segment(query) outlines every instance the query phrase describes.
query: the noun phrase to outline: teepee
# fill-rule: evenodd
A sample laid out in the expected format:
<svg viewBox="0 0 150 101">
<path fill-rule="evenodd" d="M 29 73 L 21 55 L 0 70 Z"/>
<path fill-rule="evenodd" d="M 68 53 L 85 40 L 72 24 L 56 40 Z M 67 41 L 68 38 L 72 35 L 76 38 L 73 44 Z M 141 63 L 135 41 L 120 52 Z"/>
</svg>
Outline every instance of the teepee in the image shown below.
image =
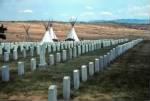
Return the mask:
<svg viewBox="0 0 150 101">
<path fill-rule="evenodd" d="M 80 41 L 74 28 L 74 26 L 76 22 L 77 19 L 73 20 L 75 21 L 71 20 L 70 23 L 72 27 L 67 36 L 66 41 Z"/>
<path fill-rule="evenodd" d="M 48 21 L 48 24 L 44 23 L 44 25 L 46 32 L 45 32 L 41 42 L 41 44 L 47 42 L 51 42 L 58 41 L 58 39 L 55 34 L 53 30 L 52 23 L 52 21 Z"/>
</svg>

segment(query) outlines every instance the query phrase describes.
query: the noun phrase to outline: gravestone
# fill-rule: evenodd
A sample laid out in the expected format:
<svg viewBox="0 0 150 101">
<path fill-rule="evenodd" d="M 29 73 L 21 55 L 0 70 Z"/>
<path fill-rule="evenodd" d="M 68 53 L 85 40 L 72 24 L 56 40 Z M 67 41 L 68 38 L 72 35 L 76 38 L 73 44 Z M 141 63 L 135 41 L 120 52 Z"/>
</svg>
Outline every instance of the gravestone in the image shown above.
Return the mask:
<svg viewBox="0 0 150 101">
<path fill-rule="evenodd" d="M 18 71 L 18 75 L 21 76 L 24 74 L 24 63 L 20 61 L 18 63 L 18 68 L 17 66 Z"/>
<path fill-rule="evenodd" d="M 103 71 L 104 69 L 104 67 L 103 62 L 104 64 L 103 56 L 100 56 L 99 60 L 100 64 L 100 71 Z"/>
<path fill-rule="evenodd" d="M 73 82 L 74 88 L 75 90 L 79 89 L 80 83 L 80 75 L 79 70 L 74 70 L 73 73 Z"/>
<path fill-rule="evenodd" d="M 56 64 L 60 63 L 61 61 L 61 57 L 60 53 L 56 53 Z"/>
<path fill-rule="evenodd" d="M 99 72 L 99 59 L 97 57 L 95 60 L 95 72 Z"/>
<path fill-rule="evenodd" d="M 66 50 L 62 50 L 62 60 L 63 62 L 67 60 L 67 51 Z"/>
<path fill-rule="evenodd" d="M 89 62 L 89 75 L 92 76 L 94 75 L 94 63 L 93 62 Z"/>
<path fill-rule="evenodd" d="M 73 59 L 72 58 L 73 54 L 72 56 L 73 52 L 72 54 L 72 48 L 69 48 L 68 52 L 69 50 L 69 59 Z"/>
<path fill-rule="evenodd" d="M 73 56 L 74 58 L 77 57 L 77 50 L 75 46 L 73 49 Z"/>
<path fill-rule="evenodd" d="M 24 47 L 23 52 L 23 56 L 25 59 L 27 55 L 26 54 L 26 49 Z"/>
<path fill-rule="evenodd" d="M 48 101 L 57 101 L 57 89 L 56 85 L 51 85 L 50 87 L 49 85 L 48 92 Z"/>
<path fill-rule="evenodd" d="M 81 68 L 81 78 L 83 82 L 87 81 L 87 66 L 86 65 L 82 65 Z"/>
<path fill-rule="evenodd" d="M 42 45 L 40 47 L 40 59 L 39 68 L 42 69 L 48 66 L 47 65 L 45 58 L 45 47 L 46 46 Z"/>
<path fill-rule="evenodd" d="M 6 82 L 9 81 L 10 77 L 9 70 L 9 66 L 8 65 L 4 65 L 4 67 L 3 65 L 1 71 L 2 73 L 1 78 L 2 76 L 2 81 Z"/>
<path fill-rule="evenodd" d="M 70 77 L 69 76 L 65 76 L 63 79 L 63 96 L 65 100 L 69 100 L 70 98 Z"/>
<path fill-rule="evenodd" d="M 4 62 L 8 62 L 9 60 L 9 52 L 4 52 Z"/>
<path fill-rule="evenodd" d="M 51 54 L 49 56 L 49 65 L 52 65 L 50 66 L 54 65 L 54 56 L 55 55 Z"/>
<path fill-rule="evenodd" d="M 36 69 L 36 59 L 35 58 L 31 58 L 31 71 L 35 71 Z"/>
<path fill-rule="evenodd" d="M 19 59 L 18 58 L 17 50 L 13 50 L 13 59 L 15 60 Z"/>
</svg>

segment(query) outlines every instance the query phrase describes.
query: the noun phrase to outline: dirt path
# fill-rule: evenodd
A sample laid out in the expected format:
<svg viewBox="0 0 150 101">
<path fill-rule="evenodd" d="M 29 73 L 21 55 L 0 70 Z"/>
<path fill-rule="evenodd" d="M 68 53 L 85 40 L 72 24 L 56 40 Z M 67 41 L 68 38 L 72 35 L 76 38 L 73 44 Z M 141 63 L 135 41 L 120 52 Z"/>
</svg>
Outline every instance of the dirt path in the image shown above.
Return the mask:
<svg viewBox="0 0 150 101">
<path fill-rule="evenodd" d="M 150 60 L 147 59 L 150 59 L 150 41 L 144 41 L 132 49 L 127 52 L 122 56 L 116 60 L 115 60 L 113 64 L 111 64 L 107 70 L 103 73 L 98 74 L 94 76 L 91 80 L 89 80 L 83 84 L 82 85 L 80 89 L 80 90 L 75 92 L 72 97 L 77 100 L 77 99 L 84 100 L 111 100 L 109 101 L 116 100 L 118 101 L 123 100 L 136 100 L 141 101 L 150 100 L 150 85 L 149 87 L 150 79 L 149 77 L 150 73 Z M 85 85 L 87 86 L 82 86 Z"/>
</svg>

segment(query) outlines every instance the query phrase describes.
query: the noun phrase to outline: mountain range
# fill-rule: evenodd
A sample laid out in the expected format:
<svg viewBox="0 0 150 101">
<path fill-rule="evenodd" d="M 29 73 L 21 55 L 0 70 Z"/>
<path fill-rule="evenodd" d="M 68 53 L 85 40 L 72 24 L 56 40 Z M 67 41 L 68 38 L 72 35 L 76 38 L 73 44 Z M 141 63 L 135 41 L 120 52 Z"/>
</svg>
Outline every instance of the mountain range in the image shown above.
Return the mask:
<svg viewBox="0 0 150 101">
<path fill-rule="evenodd" d="M 103 23 L 108 22 L 121 23 L 134 24 L 150 24 L 150 19 L 117 19 L 113 20 L 97 20 L 89 21 L 89 23 Z"/>
</svg>

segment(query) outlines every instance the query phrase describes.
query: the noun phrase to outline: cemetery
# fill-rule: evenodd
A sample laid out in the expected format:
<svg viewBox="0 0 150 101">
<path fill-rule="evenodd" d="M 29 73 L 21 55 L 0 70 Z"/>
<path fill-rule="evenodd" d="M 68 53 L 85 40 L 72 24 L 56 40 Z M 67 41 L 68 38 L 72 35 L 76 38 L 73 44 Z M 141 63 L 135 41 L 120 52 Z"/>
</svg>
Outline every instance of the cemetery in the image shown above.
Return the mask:
<svg viewBox="0 0 150 101">
<path fill-rule="evenodd" d="M 72 94 L 80 89 L 81 84 L 87 82 L 89 78 L 91 78 L 96 74 L 101 73 L 107 69 L 107 65 L 111 63 L 117 58 L 121 56 L 122 54 L 142 41 L 142 39 L 128 40 L 130 39 L 115 39 L 117 40 L 109 39 L 104 39 L 102 40 L 88 40 L 78 42 L 74 41 L 69 41 L 49 43 L 40 44 L 39 42 L 25 42 L 5 43 L 1 43 L 0 52 L 1 60 L 0 64 L 1 66 L 1 82 L 0 80 L 1 91 L 0 98 L 6 99 L 12 96 L 22 96 L 20 95 L 27 96 L 39 96 L 37 95 L 43 96 L 49 100 L 47 101 L 56 101 L 59 99 L 70 100 Z"/>
<path fill-rule="evenodd" d="M 149 62 L 150 54 L 150 20 L 149 13 L 150 7 L 149 0 L 0 0 L 0 101 L 150 101 L 150 60 Z"/>
</svg>

